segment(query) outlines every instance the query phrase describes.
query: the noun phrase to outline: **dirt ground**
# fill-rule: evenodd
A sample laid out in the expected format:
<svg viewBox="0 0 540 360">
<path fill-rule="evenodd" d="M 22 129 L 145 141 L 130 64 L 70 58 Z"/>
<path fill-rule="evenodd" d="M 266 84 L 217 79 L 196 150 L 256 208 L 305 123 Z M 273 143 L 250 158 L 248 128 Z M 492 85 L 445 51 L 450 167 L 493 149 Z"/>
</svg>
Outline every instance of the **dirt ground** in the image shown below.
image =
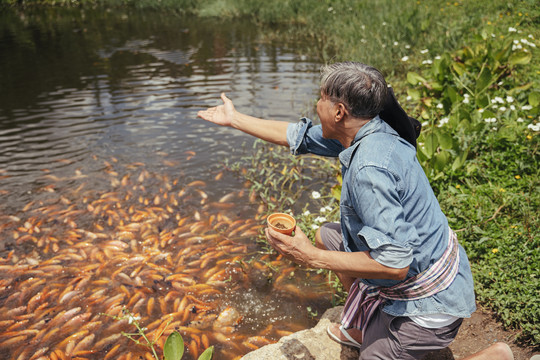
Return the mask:
<svg viewBox="0 0 540 360">
<path fill-rule="evenodd" d="M 474 353 L 487 347 L 495 342 L 505 342 L 510 346 L 513 352 L 515 360 L 529 360 L 534 354 L 540 354 L 540 351 L 535 351 L 531 348 L 524 347 L 515 341 L 518 332 L 505 330 L 501 324 L 497 321 L 491 312 L 486 309 L 479 308 L 470 318 L 465 320 L 462 325 L 456 338 L 449 348 L 439 352 L 431 354 L 423 360 L 457 360 L 462 359 L 466 356 Z"/>
</svg>

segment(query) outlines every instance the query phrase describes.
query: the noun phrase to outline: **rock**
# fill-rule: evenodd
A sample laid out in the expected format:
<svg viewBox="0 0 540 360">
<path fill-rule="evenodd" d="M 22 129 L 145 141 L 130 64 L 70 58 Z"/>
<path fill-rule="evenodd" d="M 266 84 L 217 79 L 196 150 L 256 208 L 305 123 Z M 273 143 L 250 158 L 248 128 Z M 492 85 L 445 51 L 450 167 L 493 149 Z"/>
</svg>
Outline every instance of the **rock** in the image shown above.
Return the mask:
<svg viewBox="0 0 540 360">
<path fill-rule="evenodd" d="M 301 331 L 282 338 L 276 343 L 264 346 L 259 349 L 249 353 L 242 357 L 241 360 L 290 360 L 294 359 L 311 360 L 357 360 L 359 357 L 359 350 L 351 347 L 341 345 L 330 339 L 326 332 L 327 326 L 334 322 L 339 322 L 342 307 L 335 307 L 326 311 L 317 325 L 313 328 Z"/>
</svg>

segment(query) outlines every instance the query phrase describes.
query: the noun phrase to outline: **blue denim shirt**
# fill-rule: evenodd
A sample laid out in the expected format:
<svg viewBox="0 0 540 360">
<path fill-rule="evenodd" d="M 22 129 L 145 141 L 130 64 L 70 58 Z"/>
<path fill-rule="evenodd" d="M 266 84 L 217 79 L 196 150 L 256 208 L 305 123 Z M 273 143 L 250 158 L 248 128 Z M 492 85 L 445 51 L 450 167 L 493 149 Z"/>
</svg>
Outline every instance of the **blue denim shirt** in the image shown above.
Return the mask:
<svg viewBox="0 0 540 360">
<path fill-rule="evenodd" d="M 340 206 L 342 234 L 346 251 L 370 251 L 370 255 L 378 262 L 393 268 L 409 267 L 407 279 L 426 269 L 441 257 L 448 244 L 449 231 L 447 219 L 443 213 L 426 176 L 416 157 L 416 149 L 401 137 L 387 124 L 377 116 L 359 130 L 351 146 L 345 149 L 338 141 L 323 139 L 321 126 L 313 126 L 312 121 L 303 117 L 299 123 L 288 125 L 287 138 L 293 155 L 308 153 L 339 158 L 342 165 L 342 175 L 343 181 Z M 425 315 L 441 313 L 458 317 L 469 317 L 476 309 L 471 269 L 464 249 L 459 245 L 460 257 L 459 272 L 450 287 L 433 296 L 413 301 L 387 301 L 383 310 L 392 316 L 406 316 Z M 380 286 L 391 286 L 400 282 L 395 280 L 363 279 L 366 284 Z"/>
</svg>

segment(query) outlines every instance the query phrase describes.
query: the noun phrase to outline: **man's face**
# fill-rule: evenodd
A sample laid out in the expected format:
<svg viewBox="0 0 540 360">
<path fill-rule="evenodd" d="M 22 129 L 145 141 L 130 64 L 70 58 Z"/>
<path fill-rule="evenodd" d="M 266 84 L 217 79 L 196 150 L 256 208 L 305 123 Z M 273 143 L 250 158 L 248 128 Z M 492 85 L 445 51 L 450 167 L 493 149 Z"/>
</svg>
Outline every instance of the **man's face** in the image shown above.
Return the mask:
<svg viewBox="0 0 540 360">
<path fill-rule="evenodd" d="M 321 96 L 317 103 L 317 113 L 321 123 L 323 135 L 324 138 L 330 139 L 332 135 L 332 126 L 334 122 L 334 105 L 327 96 L 321 93 Z"/>
</svg>

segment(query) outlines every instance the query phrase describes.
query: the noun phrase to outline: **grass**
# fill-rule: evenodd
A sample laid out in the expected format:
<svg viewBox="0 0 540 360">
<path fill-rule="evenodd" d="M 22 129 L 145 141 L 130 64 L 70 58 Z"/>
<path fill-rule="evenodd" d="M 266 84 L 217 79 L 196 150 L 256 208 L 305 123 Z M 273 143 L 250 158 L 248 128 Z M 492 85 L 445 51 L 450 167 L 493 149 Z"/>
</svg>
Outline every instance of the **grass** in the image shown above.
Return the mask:
<svg viewBox="0 0 540 360">
<path fill-rule="evenodd" d="M 536 348 L 540 347 L 539 266 L 539 210 L 538 126 L 540 111 L 540 9 L 536 0 L 450 1 L 399 1 L 386 0 L 340 1 L 279 0 L 263 2 L 252 0 L 17 0 L 0 0 L 0 6 L 27 7 L 49 5 L 153 8 L 204 17 L 247 17 L 264 27 L 268 37 L 292 37 L 310 44 L 309 52 L 324 62 L 343 60 L 363 61 L 379 68 L 391 83 L 407 111 L 425 122 L 419 150 L 419 157 L 452 227 L 458 231 L 460 239 L 470 256 L 478 301 L 496 312 L 506 326 L 520 331 L 521 342 Z M 337 185 L 336 164 L 329 162 L 316 163 L 323 171 L 315 172 L 309 163 L 288 163 L 297 171 L 287 171 L 272 165 L 278 163 L 275 157 L 284 157 L 293 162 L 288 155 L 277 151 L 260 151 L 257 147 L 252 158 L 239 165 L 270 210 L 281 204 L 306 203 L 309 208 L 302 209 L 304 231 L 314 231 L 328 199 L 333 209 L 323 215 L 329 219 L 337 216 L 331 185 Z M 324 195 L 316 200 L 309 197 L 314 189 Z M 285 199 L 278 191 L 285 187 L 291 190 Z M 267 164 L 265 176 L 260 177 L 261 164 Z"/>
</svg>

